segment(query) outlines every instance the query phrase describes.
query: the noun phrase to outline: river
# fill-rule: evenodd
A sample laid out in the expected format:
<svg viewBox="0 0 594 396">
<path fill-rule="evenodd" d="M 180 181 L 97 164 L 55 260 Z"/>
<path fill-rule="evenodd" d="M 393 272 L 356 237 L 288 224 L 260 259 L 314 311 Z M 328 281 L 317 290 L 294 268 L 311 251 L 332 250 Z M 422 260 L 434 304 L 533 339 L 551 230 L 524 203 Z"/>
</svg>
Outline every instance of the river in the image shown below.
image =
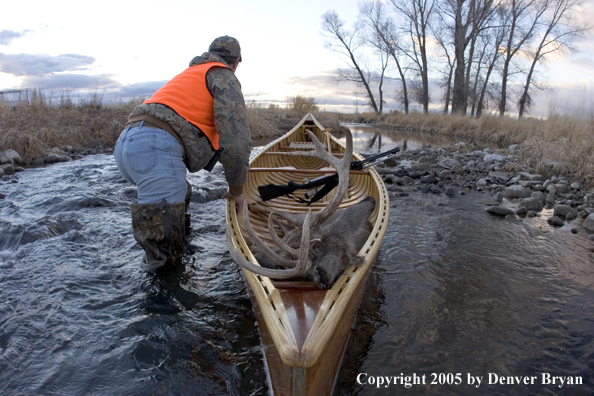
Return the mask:
<svg viewBox="0 0 594 396">
<path fill-rule="evenodd" d="M 199 172 L 188 177 L 195 190 L 190 210 L 194 223 L 184 264 L 158 277 L 144 273 L 137 265 L 143 253 L 133 240 L 128 205 L 135 200 L 136 190 L 121 178 L 111 155 L 93 155 L 79 160 L 21 172 L 0 185 L 0 263 L 0 395 L 266 395 L 268 387 L 257 327 L 241 272 L 230 258 L 225 241 L 224 205 L 220 199 L 204 203 L 207 191 L 225 188 L 219 164 L 213 173 Z M 339 395 L 385 395 L 399 393 L 410 395 L 590 395 L 594 393 L 594 244 L 576 221 L 571 227 L 551 228 L 543 216 L 511 222 L 484 213 L 485 194 L 471 193 L 453 198 L 422 193 L 392 200 L 389 226 L 358 315 L 334 394 Z M 535 377 L 535 384 L 492 384 L 496 377 Z M 388 149 L 404 141 L 385 135 L 381 147 L 376 140 L 366 152 Z M 375 133 L 353 130 L 359 152 L 371 142 Z M 544 383 L 542 373 L 584 384 Z M 377 387 L 380 375 L 401 383 Z M 406 138 L 408 150 L 429 143 Z"/>
</svg>

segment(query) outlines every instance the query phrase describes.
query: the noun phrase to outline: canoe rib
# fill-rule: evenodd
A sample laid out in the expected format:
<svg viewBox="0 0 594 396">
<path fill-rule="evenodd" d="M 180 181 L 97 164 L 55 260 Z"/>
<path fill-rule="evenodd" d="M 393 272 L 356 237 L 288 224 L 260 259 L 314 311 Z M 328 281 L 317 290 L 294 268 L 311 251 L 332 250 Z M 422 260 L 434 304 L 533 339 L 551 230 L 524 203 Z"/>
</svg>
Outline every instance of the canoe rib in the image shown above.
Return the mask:
<svg viewBox="0 0 594 396">
<path fill-rule="evenodd" d="M 352 205 L 371 195 L 376 199 L 376 208 L 372 216 L 373 230 L 367 241 L 359 253 L 366 261 L 358 268 L 348 268 L 329 291 L 303 291 L 288 289 L 279 290 L 270 279 L 244 270 L 266 354 L 275 393 L 286 395 L 322 395 L 330 393 L 356 311 L 372 268 L 372 262 L 377 253 L 385 232 L 389 215 L 389 203 L 387 191 L 381 178 L 375 170 L 371 169 L 362 174 L 351 174 L 348 193 L 341 203 L 341 207 Z M 295 157 L 266 154 L 280 152 L 306 136 L 304 129 L 309 128 L 337 155 L 344 151 L 344 147 L 340 141 L 324 131 L 323 127 L 309 114 L 288 133 L 268 145 L 250 161 L 250 167 L 270 169 L 266 171 L 250 172 L 244 193 L 246 200 L 249 204 L 257 203 L 271 210 L 304 214 L 311 207 L 315 212 L 326 205 L 332 194 L 310 206 L 301 205 L 286 197 L 281 197 L 262 203 L 257 191 L 257 186 L 270 183 L 285 184 L 291 179 L 299 183 L 301 178 L 315 178 L 316 171 L 322 176 L 329 165 L 323 161 L 300 156 Z M 248 246 L 241 216 L 235 216 L 234 200 L 227 200 L 226 209 L 227 227 L 234 245 L 250 262 L 257 263 Z M 272 245 L 271 238 L 267 234 L 267 216 L 250 211 L 250 221 L 263 240 Z M 308 169 L 307 173 L 289 172 L 275 172 L 273 168 L 293 166 L 298 169 Z M 315 320 L 302 316 L 316 309 Z M 359 154 L 354 153 L 354 159 L 364 159 Z M 301 324 L 296 322 L 301 313 Z"/>
</svg>

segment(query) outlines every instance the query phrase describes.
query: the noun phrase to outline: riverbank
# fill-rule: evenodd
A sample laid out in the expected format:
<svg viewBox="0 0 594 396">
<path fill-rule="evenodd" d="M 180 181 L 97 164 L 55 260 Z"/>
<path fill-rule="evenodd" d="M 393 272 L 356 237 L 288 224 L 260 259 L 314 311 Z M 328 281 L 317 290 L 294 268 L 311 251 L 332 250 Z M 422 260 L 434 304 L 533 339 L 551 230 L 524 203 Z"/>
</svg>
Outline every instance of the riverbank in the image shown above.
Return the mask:
<svg viewBox="0 0 594 396">
<path fill-rule="evenodd" d="M 384 115 L 365 114 L 353 119 L 362 122 L 371 123 L 376 127 L 389 131 L 393 130 L 406 131 L 413 133 L 447 137 L 454 142 L 465 142 L 467 150 L 479 150 L 485 148 L 504 154 L 509 147 L 514 147 L 514 154 L 521 165 L 526 166 L 533 172 L 548 177 L 559 175 L 578 182 L 588 188 L 594 188 L 594 116 L 585 111 L 571 116 L 553 115 L 546 119 L 529 118 L 518 120 L 507 117 L 483 116 L 478 119 L 470 117 L 453 115 L 412 113 L 407 115 L 396 112 Z"/>
<path fill-rule="evenodd" d="M 515 120 L 505 117 L 484 116 L 478 119 L 451 115 L 413 113 L 407 115 L 396 112 L 381 115 L 369 114 L 341 114 L 316 111 L 316 106 L 305 106 L 297 101 L 287 108 L 273 108 L 260 106 L 256 103 L 248 103 L 248 119 L 256 147 L 281 135 L 293 127 L 307 112 L 312 111 L 321 124 L 340 135 L 344 130 L 342 123 L 356 122 L 371 124 L 385 131 L 388 137 L 391 131 L 405 131 L 412 134 L 446 137 L 451 141 L 464 143 L 452 148 L 444 148 L 457 155 L 488 150 L 490 154 L 496 154 L 506 158 L 513 156 L 513 160 L 496 166 L 507 172 L 522 172 L 541 175 L 543 184 L 548 180 L 565 180 L 569 186 L 576 182 L 584 192 L 579 194 L 579 202 L 594 191 L 594 122 L 593 116 L 577 115 L 573 117 L 552 116 L 546 120 L 534 119 Z M 104 105 L 101 97 L 96 95 L 74 103 L 70 97 L 62 97 L 57 100 L 51 100 L 34 91 L 30 106 L 10 110 L 4 109 L 0 112 L 0 153 L 13 150 L 8 157 L 0 158 L 0 171 L 7 175 L 17 172 L 23 167 L 38 167 L 53 163 L 77 159 L 88 154 L 110 153 L 131 111 L 142 99 Z M 23 160 L 15 162 L 13 158 L 15 153 Z"/>
<path fill-rule="evenodd" d="M 580 183 L 561 175 L 554 175 L 547 178 L 541 174 L 533 173 L 527 165 L 521 165 L 518 147 L 513 146 L 501 154 L 489 149 L 477 150 L 463 150 L 465 144 L 460 143 L 449 148 L 440 147 L 436 148 L 428 147 L 418 150 L 400 152 L 397 156 L 376 167 L 387 186 L 391 199 L 391 206 L 400 205 L 409 196 L 438 195 L 451 199 L 477 191 L 485 196 L 481 200 L 489 214 L 512 220 L 545 216 L 548 224 L 552 227 L 561 227 L 568 225 L 573 233 L 579 232 L 579 224 L 594 238 L 594 191 L 589 190 Z"/>
<path fill-rule="evenodd" d="M 547 178 L 557 174 L 576 181 L 588 188 L 594 188 L 594 158 L 591 154 L 594 150 L 594 117 L 586 112 L 572 116 L 551 115 L 547 120 L 531 118 L 519 120 L 503 117 L 484 116 L 478 119 L 463 116 L 413 113 L 407 115 L 397 112 L 379 115 L 370 113 L 356 114 L 342 114 L 317 111 L 316 105 L 305 106 L 297 101 L 286 108 L 260 106 L 255 102 L 247 103 L 248 119 L 255 144 L 259 145 L 268 140 L 280 136 L 291 128 L 308 112 L 312 112 L 323 125 L 340 134 L 343 129 L 341 123 L 355 122 L 371 124 L 386 131 L 406 131 L 412 134 L 423 134 L 446 137 L 450 140 L 465 143 L 466 150 L 478 150 L 486 148 L 501 152 L 514 145 L 518 162 Z M 27 164 L 33 164 L 57 146 L 68 154 L 77 155 L 91 147 L 101 145 L 113 147 L 131 111 L 142 99 L 106 104 L 98 94 L 75 102 L 67 95 L 57 99 L 50 99 L 37 92 L 33 92 L 30 106 L 13 109 L 0 108 L 0 153 L 9 149 L 15 150 Z"/>
</svg>

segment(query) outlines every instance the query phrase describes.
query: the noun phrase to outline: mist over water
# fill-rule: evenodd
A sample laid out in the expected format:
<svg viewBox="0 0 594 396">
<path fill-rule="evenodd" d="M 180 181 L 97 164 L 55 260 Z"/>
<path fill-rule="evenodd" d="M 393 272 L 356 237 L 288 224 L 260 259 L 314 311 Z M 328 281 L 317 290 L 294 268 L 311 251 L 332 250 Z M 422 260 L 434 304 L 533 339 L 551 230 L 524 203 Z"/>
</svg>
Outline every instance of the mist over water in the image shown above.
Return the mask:
<svg viewBox="0 0 594 396">
<path fill-rule="evenodd" d="M 193 221 L 183 265 L 156 277 L 145 273 L 137 265 L 143 253 L 132 237 L 129 204 L 136 201 L 136 189 L 121 178 L 111 155 L 95 155 L 71 162 L 17 173 L 18 182 L 0 184 L 0 220 L 0 395 L 260 395 L 269 392 L 258 331 L 242 274 L 228 253 L 225 241 L 224 202 L 219 200 L 207 202 L 208 191 L 225 188 L 224 178 L 219 165 L 211 175 L 204 171 L 187 176 L 195 188 L 190 211 Z M 428 194 L 396 199 L 391 208 L 390 223 L 354 327 L 335 393 L 339 395 L 371 395 L 403 393 L 413 395 L 504 395 L 549 394 L 586 395 L 593 394 L 594 348 L 594 246 L 576 221 L 562 228 L 550 228 L 545 216 L 513 222 L 486 215 L 483 202 L 488 196 L 475 193 L 453 198 Z M 467 385 L 417 385 L 405 389 L 402 385 L 379 389 L 355 381 L 360 372 L 372 376 L 425 375 L 429 383 L 432 373 L 459 373 L 485 377 L 490 373 L 521 376 L 539 375 L 544 372 L 557 376 L 583 376 L 584 386 L 521 385 L 481 385 L 478 389 Z M 399 144 L 384 135 L 381 151 Z M 570 233 L 570 226 L 580 229 L 577 235 Z"/>
</svg>

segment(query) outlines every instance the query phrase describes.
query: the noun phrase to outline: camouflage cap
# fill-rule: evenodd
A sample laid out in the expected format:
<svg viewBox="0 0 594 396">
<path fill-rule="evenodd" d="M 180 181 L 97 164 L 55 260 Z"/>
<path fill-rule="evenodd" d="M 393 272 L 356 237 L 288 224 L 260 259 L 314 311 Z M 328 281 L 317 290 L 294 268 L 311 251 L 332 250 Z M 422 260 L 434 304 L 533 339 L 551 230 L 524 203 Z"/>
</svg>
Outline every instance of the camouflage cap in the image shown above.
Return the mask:
<svg viewBox="0 0 594 396">
<path fill-rule="evenodd" d="M 229 36 L 223 36 L 215 39 L 210 45 L 208 51 L 216 54 L 222 56 L 235 57 L 239 57 L 239 60 L 242 61 L 241 52 L 240 46 L 238 41 L 234 38 Z"/>
</svg>

